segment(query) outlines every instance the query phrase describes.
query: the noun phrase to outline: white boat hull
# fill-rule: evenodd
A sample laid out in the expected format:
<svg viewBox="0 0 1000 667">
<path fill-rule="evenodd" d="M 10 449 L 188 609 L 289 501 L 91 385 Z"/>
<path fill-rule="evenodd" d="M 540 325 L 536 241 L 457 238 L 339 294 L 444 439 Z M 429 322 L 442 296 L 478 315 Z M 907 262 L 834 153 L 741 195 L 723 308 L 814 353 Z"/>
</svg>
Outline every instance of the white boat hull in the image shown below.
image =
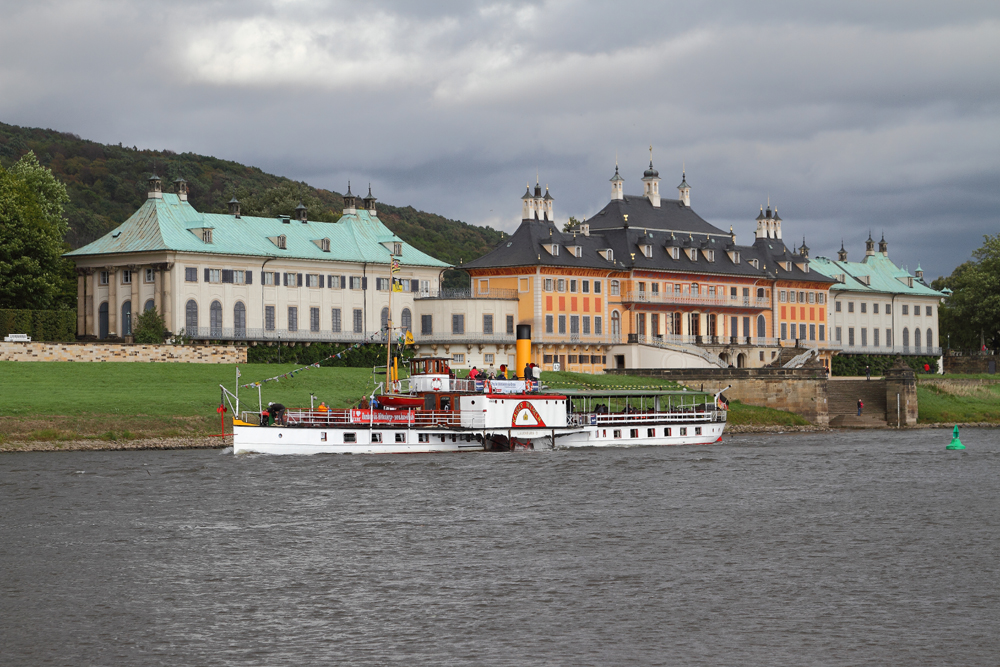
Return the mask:
<svg viewBox="0 0 1000 667">
<path fill-rule="evenodd" d="M 288 455 L 306 455 L 330 453 L 351 454 L 385 454 L 483 451 L 483 445 L 472 432 L 432 431 L 387 427 L 370 429 L 366 426 L 359 428 L 294 428 L 278 426 L 268 427 L 235 425 L 234 430 L 234 454 L 249 453 Z"/>
<path fill-rule="evenodd" d="M 587 426 L 567 433 L 556 433 L 556 448 L 601 447 L 668 446 L 695 445 L 713 444 L 719 441 L 724 431 L 725 422 L 715 422 L 693 423 L 687 422 L 680 424 L 634 424 Z"/>
</svg>

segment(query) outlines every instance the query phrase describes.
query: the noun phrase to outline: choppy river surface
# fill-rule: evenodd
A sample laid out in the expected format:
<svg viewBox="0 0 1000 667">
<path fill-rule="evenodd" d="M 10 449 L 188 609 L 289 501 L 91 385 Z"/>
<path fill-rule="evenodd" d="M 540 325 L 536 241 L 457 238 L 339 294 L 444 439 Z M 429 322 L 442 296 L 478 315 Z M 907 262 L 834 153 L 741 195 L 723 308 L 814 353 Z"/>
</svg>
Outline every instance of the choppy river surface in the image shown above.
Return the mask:
<svg viewBox="0 0 1000 667">
<path fill-rule="evenodd" d="M 0 454 L 0 664 L 18 665 L 997 665 L 1000 654 L 1000 431 L 963 431 L 966 452 L 944 451 L 951 432 L 937 430 L 727 437 L 721 446 L 412 456 L 234 457 L 227 451 Z"/>
</svg>

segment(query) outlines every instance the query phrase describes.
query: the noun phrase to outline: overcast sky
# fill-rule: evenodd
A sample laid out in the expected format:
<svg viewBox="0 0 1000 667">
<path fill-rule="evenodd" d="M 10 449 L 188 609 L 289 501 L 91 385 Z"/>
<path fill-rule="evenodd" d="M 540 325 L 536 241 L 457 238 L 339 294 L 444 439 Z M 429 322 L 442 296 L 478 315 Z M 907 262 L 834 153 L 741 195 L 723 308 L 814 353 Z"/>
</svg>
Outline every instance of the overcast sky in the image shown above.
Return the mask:
<svg viewBox="0 0 1000 667">
<path fill-rule="evenodd" d="M 674 2 L 320 2 L 289 0 L 130 2 L 0 0 L 0 120 L 17 125 L 51 127 L 97 141 L 215 155 L 341 192 L 350 178 L 357 193 L 370 181 L 379 200 L 509 230 L 517 226 L 525 183 L 538 175 L 554 196 L 557 220 L 593 214 L 608 201 L 616 154 L 628 193 L 639 193 L 650 145 L 668 197 L 686 165 L 694 210 L 720 228 L 734 226 L 738 242 L 751 243 L 755 216 L 768 197 L 782 215 L 788 245 L 805 236 L 813 253 L 834 256 L 843 238 L 853 260 L 862 258 L 868 230 L 889 240 L 890 258 L 914 270 L 919 260 L 929 277 L 948 273 L 1000 227 L 1000 2 Z"/>
</svg>

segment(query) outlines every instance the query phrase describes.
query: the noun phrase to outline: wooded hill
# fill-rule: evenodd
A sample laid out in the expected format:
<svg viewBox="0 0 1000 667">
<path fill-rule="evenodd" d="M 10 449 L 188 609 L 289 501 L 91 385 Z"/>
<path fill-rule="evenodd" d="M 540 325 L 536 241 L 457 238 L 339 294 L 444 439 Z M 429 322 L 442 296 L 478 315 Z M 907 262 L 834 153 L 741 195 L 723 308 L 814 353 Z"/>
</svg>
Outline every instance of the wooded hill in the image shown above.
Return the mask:
<svg viewBox="0 0 1000 667">
<path fill-rule="evenodd" d="M 241 201 L 243 214 L 262 216 L 291 215 L 300 200 L 306 205 L 310 219 L 333 222 L 339 218 L 344 205 L 341 193 L 317 188 L 231 161 L 191 153 L 145 150 L 120 145 L 107 145 L 83 139 L 76 135 L 48 129 L 26 128 L 0 123 L 0 166 L 9 167 L 28 151 L 34 151 L 40 163 L 66 184 L 70 200 L 66 208 L 69 230 L 65 241 L 74 249 L 96 240 L 126 220 L 146 199 L 148 178 L 154 165 L 166 191 L 172 191 L 172 182 L 179 177 L 188 181 L 189 200 L 196 209 L 205 212 L 226 213 L 226 203 L 234 196 Z M 489 227 L 480 227 L 407 207 L 397 207 L 379 201 L 379 218 L 399 236 L 417 248 L 437 258 L 455 265 L 480 257 L 494 247 L 502 238 L 500 232 Z M 468 275 L 454 270 L 445 276 L 446 287 L 468 286 Z"/>
</svg>

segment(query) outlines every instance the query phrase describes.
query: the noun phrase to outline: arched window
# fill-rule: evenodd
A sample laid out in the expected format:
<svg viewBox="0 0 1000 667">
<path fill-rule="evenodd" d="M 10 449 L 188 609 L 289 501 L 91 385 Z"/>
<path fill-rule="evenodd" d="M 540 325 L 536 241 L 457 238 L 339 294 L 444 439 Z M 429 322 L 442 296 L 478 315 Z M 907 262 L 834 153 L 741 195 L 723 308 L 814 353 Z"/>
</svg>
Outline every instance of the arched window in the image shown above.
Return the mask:
<svg viewBox="0 0 1000 667">
<path fill-rule="evenodd" d="M 902 338 L 904 348 L 905 347 L 909 347 L 909 332 L 908 328 L 904 328 L 902 336 L 903 336 L 903 340 Z"/>
<path fill-rule="evenodd" d="M 186 334 L 189 336 L 196 336 L 198 333 L 198 307 L 196 301 L 192 299 L 187 302 L 186 307 L 186 320 L 185 324 L 186 328 Z"/>
<path fill-rule="evenodd" d="M 926 338 L 925 342 L 927 347 L 930 348 L 934 347 L 933 336 L 932 330 L 929 327 L 926 331 Z"/>
<path fill-rule="evenodd" d="M 620 282 L 617 280 L 611 280 L 611 295 L 615 296 L 620 295 Z"/>
<path fill-rule="evenodd" d="M 412 331 L 412 318 L 411 311 L 407 308 L 403 308 L 401 315 L 401 323 L 404 333 Z"/>
<path fill-rule="evenodd" d="M 234 307 L 234 335 L 241 338 L 246 336 L 246 309 L 244 304 L 238 301 Z"/>
<path fill-rule="evenodd" d="M 766 338 L 766 324 L 765 319 L 763 315 L 758 315 L 756 324 L 757 334 L 757 338 Z"/>
<path fill-rule="evenodd" d="M 131 301 L 126 301 L 122 304 L 121 311 L 121 318 L 122 336 L 130 336 L 132 333 L 131 310 Z"/>
<path fill-rule="evenodd" d="M 153 310 L 155 308 L 155 304 L 153 299 L 148 299 L 145 303 L 143 308 L 143 312 L 150 311 L 148 310 Z"/>
<path fill-rule="evenodd" d="M 101 340 L 107 338 L 109 334 L 109 306 L 108 302 L 102 302 L 99 308 L 99 321 L 98 336 Z"/>
<path fill-rule="evenodd" d="M 619 312 L 616 310 L 612 311 L 611 318 L 611 333 L 614 340 L 618 340 L 621 335 L 621 318 Z"/>
<path fill-rule="evenodd" d="M 764 299 L 765 297 L 765 292 L 764 288 L 757 288 L 757 298 L 760 299 Z"/>
<path fill-rule="evenodd" d="M 211 303 L 210 310 L 210 336 L 222 336 L 222 306 L 220 302 L 216 300 Z"/>
<path fill-rule="evenodd" d="M 701 335 L 700 330 L 700 313 L 689 313 L 688 329 L 689 335 L 693 336 L 697 336 Z"/>
<path fill-rule="evenodd" d="M 917 350 L 919 350 L 921 346 L 921 331 L 918 327 L 914 331 L 914 345 Z"/>
</svg>

